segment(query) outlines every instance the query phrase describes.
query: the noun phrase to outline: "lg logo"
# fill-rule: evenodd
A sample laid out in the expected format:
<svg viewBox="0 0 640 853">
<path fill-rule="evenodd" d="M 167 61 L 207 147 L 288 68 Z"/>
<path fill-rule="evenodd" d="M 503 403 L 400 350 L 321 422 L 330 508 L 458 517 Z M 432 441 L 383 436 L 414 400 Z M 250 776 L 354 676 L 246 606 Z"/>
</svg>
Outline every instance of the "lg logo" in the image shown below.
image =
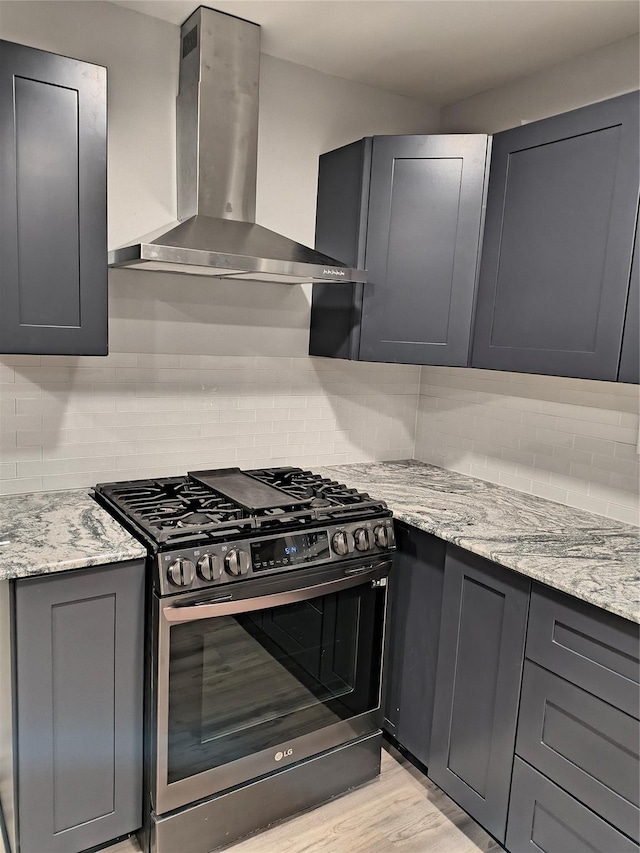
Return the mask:
<svg viewBox="0 0 640 853">
<path fill-rule="evenodd" d="M 284 758 L 290 757 L 293 753 L 293 749 L 290 748 L 283 751 L 278 751 L 275 755 L 275 761 L 280 761 Z"/>
</svg>

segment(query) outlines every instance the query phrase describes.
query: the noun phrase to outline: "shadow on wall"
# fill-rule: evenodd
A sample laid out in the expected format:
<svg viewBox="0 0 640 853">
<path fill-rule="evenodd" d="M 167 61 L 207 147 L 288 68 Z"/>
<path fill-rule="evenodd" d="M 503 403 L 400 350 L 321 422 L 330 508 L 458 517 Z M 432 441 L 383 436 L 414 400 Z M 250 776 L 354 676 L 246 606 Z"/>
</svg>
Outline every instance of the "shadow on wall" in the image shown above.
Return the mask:
<svg viewBox="0 0 640 853">
<path fill-rule="evenodd" d="M 111 270 L 109 278 L 110 288 L 110 349 L 115 352 L 170 353 L 210 355 L 301 357 L 307 355 L 310 308 L 310 296 L 304 286 L 224 280 L 194 276 L 131 270 Z"/>
<path fill-rule="evenodd" d="M 415 366 L 371 364 L 308 357 L 309 298 L 302 286 L 222 282 L 138 271 L 113 271 L 111 282 L 111 353 L 108 357 L 8 356 L 0 360 L 0 493 L 87 487 L 101 481 L 178 474 L 195 467 L 235 465 L 245 468 L 284 464 L 311 466 L 412 457 L 420 369 Z"/>
</svg>

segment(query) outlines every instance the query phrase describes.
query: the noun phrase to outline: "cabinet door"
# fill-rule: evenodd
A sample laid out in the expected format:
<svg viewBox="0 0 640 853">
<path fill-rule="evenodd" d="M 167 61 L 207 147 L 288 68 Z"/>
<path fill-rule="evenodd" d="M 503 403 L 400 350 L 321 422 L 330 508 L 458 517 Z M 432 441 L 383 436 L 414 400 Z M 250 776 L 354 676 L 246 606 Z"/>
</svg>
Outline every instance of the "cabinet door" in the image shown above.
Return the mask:
<svg viewBox="0 0 640 853">
<path fill-rule="evenodd" d="M 18 742 L 18 831 L 21 853 L 77 853 L 138 829 L 142 821 L 142 722 L 144 606 L 144 563 L 132 562 L 16 582 L 15 602 Z"/>
<path fill-rule="evenodd" d="M 633 256 L 628 301 L 623 336 L 621 359 L 618 377 L 618 381 L 638 384 L 640 380 L 640 242 L 637 226 L 634 252 Z"/>
<path fill-rule="evenodd" d="M 486 135 L 422 136 L 375 137 L 373 141 L 366 252 L 367 284 L 363 287 L 359 358 L 363 360 L 438 365 L 467 365 L 479 250 L 488 142 Z"/>
<path fill-rule="evenodd" d="M 385 678 L 386 688 L 385 717 L 384 727 L 393 737 L 425 766 L 429 765 L 429 746 L 431 730 L 444 573 L 445 542 L 419 530 L 396 523 L 396 538 L 398 546 L 390 579 L 389 645 Z"/>
<path fill-rule="evenodd" d="M 504 841 L 523 659 L 530 584 L 528 579 L 454 546 L 447 546 L 445 576 L 430 753 L 429 776 L 500 842 Z"/>
<path fill-rule="evenodd" d="M 106 68 L 0 40 L 0 254 L 3 268 L 0 280 L 0 352 L 46 354 L 107 354 L 106 145 Z"/>
<path fill-rule="evenodd" d="M 493 142 L 483 253 L 479 284 L 472 361 L 475 367 L 610 380 L 617 378 L 638 200 L 638 93 L 633 93 L 497 134 Z"/>
</svg>

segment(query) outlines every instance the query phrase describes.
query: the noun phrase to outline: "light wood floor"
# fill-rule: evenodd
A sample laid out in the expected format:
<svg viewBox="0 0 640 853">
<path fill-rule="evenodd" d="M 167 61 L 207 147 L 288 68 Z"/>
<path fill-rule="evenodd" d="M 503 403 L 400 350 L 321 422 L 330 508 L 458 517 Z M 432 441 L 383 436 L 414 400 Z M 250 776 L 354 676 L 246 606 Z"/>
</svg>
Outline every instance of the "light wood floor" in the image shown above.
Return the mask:
<svg viewBox="0 0 640 853">
<path fill-rule="evenodd" d="M 225 849 L 233 853 L 397 853 L 498 853 L 503 849 L 449 798 L 392 748 L 382 752 L 382 770 L 380 778 L 309 812 L 288 820 Z M 140 849 L 134 839 L 106 848 L 105 853 L 139 853 Z"/>
</svg>

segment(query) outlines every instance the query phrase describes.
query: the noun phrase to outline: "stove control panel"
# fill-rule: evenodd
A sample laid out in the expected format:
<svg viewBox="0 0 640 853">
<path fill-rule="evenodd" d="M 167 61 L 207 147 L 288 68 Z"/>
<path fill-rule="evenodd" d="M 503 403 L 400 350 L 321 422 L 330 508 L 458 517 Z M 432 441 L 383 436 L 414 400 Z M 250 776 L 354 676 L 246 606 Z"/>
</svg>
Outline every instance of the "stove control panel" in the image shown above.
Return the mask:
<svg viewBox="0 0 640 853">
<path fill-rule="evenodd" d="M 331 526 L 327 528 L 268 535 L 224 544 L 208 544 L 158 554 L 159 578 L 159 592 L 163 595 L 233 582 L 268 573 L 292 570 L 313 565 L 347 560 L 362 554 L 374 554 L 394 549 L 395 541 L 392 518 L 386 517 Z"/>
</svg>

